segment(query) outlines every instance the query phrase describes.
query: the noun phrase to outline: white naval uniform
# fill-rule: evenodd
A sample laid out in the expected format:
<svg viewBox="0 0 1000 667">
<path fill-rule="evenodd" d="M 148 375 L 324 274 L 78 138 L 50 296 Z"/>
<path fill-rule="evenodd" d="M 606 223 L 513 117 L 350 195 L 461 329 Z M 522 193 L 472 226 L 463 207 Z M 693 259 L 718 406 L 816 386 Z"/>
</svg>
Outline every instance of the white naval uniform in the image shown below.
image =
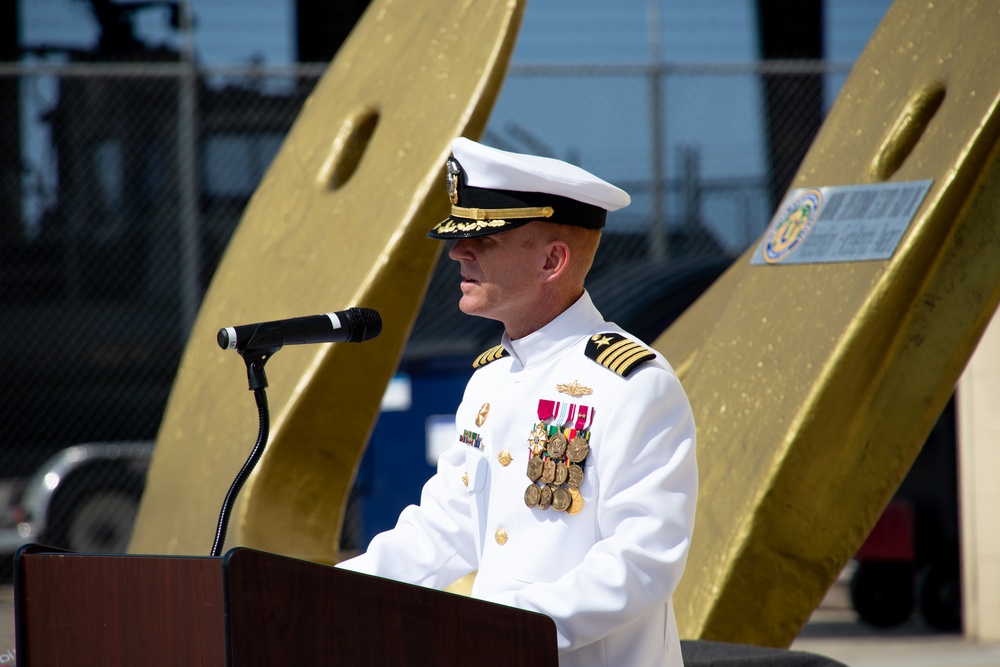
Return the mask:
<svg viewBox="0 0 1000 667">
<path fill-rule="evenodd" d="M 604 320 L 586 295 L 543 329 L 518 340 L 502 339 L 507 354 L 474 372 L 456 416 L 458 436 L 469 431 L 479 437 L 479 447 L 458 442 L 440 457 L 437 472 L 424 487 L 419 505 L 405 508 L 395 528 L 375 537 L 365 554 L 340 564 L 349 569 L 440 589 L 477 569 L 472 596 L 545 614 L 556 621 L 560 666 L 610 666 L 683 665 L 671 598 L 684 569 L 694 523 L 697 482 L 694 421 L 687 398 L 673 370 L 659 354 L 623 377 L 583 354 L 588 340 L 596 334 L 625 332 Z M 577 514 L 525 506 L 529 441 L 541 399 L 584 405 L 593 411 L 589 451 L 580 490 L 585 505 Z M 557 391 L 556 386 L 575 382 L 593 392 L 575 397 Z M 486 419 L 477 426 L 476 418 L 489 404 Z"/>
</svg>

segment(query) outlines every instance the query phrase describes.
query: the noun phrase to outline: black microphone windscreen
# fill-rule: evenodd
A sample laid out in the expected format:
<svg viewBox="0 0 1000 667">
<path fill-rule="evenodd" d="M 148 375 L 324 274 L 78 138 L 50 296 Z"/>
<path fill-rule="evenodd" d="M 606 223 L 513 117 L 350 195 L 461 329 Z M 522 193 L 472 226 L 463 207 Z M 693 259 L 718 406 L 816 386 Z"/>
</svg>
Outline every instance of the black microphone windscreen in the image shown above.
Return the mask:
<svg viewBox="0 0 1000 667">
<path fill-rule="evenodd" d="M 363 342 L 377 337 L 382 332 L 382 319 L 378 311 L 370 308 L 352 308 L 347 311 L 348 322 L 350 326 L 351 336 L 348 342 Z"/>
</svg>

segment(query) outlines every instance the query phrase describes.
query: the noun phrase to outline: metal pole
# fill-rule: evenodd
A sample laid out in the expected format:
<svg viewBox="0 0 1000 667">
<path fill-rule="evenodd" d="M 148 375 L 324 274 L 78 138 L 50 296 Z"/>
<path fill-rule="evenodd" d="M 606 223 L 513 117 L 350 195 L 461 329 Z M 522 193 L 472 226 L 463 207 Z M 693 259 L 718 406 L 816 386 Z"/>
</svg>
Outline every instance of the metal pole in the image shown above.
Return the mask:
<svg viewBox="0 0 1000 667">
<path fill-rule="evenodd" d="M 200 258 L 201 252 L 198 202 L 197 101 L 197 72 L 195 66 L 191 11 L 188 2 L 179 2 L 181 17 L 181 50 L 182 72 L 179 78 L 178 113 L 178 149 L 177 153 L 180 251 L 180 295 L 181 311 L 180 332 L 182 340 L 186 340 L 194 323 L 201 298 L 200 277 Z"/>
<path fill-rule="evenodd" d="M 663 189 L 665 185 L 664 144 L 664 113 L 662 101 L 662 55 L 661 18 L 659 5 L 655 1 L 648 4 L 649 33 L 652 65 L 650 70 L 651 161 L 651 211 L 649 231 L 649 246 L 650 258 L 657 261 L 666 259 L 668 252 L 668 242 Z"/>
</svg>

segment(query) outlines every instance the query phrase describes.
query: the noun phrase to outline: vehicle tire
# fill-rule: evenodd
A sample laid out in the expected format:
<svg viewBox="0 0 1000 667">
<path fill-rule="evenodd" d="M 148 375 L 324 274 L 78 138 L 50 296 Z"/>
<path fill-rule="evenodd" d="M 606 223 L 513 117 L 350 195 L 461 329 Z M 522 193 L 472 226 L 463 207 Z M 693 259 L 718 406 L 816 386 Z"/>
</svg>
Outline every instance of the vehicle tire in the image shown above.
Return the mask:
<svg viewBox="0 0 1000 667">
<path fill-rule="evenodd" d="M 962 605 L 960 572 L 957 562 L 937 560 L 930 563 L 919 576 L 917 588 L 921 614 L 928 625 L 938 630 L 949 632 L 960 630 L 962 626 Z"/>
<path fill-rule="evenodd" d="M 882 562 L 860 562 L 850 582 L 850 594 L 852 605 L 862 620 L 876 627 L 891 627 L 902 623 L 910 617 L 914 608 L 914 584 L 912 567 L 906 563 Z"/>
<path fill-rule="evenodd" d="M 141 485 L 135 485 L 134 481 L 106 482 L 97 485 L 77 484 L 55 498 L 51 526 L 45 541 L 51 545 L 81 553 L 123 553 L 127 548 L 141 499 Z"/>
</svg>

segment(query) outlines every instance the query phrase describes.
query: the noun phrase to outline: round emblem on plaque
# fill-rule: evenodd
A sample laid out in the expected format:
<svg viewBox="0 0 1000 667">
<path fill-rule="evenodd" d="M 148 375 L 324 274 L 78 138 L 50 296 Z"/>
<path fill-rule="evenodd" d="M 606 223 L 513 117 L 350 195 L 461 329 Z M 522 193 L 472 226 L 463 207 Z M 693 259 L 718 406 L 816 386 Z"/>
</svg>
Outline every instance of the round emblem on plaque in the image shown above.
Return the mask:
<svg viewBox="0 0 1000 667">
<path fill-rule="evenodd" d="M 763 259 L 768 263 L 778 263 L 790 255 L 804 240 L 811 230 L 817 220 L 823 199 L 821 191 L 817 189 L 809 189 L 799 194 L 775 216 L 774 223 L 765 240 L 763 248 Z"/>
</svg>

